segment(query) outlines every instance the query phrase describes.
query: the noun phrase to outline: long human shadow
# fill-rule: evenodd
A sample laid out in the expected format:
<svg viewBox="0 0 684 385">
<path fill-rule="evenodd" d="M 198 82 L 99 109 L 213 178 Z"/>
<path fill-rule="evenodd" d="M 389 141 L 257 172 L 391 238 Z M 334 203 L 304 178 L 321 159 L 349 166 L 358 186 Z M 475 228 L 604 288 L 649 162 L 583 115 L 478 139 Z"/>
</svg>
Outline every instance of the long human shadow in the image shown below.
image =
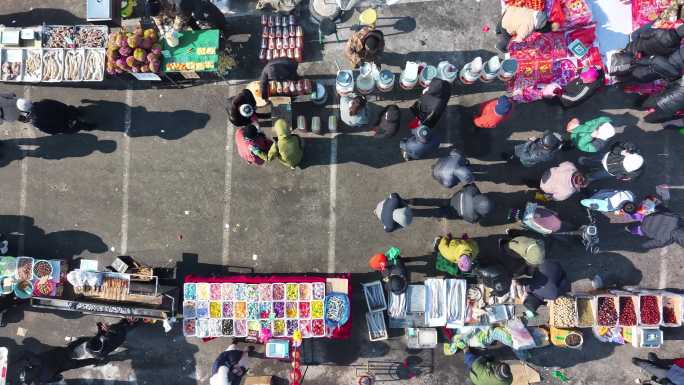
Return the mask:
<svg viewBox="0 0 684 385">
<path fill-rule="evenodd" d="M 0 15 L 0 23 L 8 27 L 24 27 L 33 25 L 35 26 L 43 24 L 62 25 L 69 25 L 84 24 L 85 20 L 64 9 L 50 8 L 37 8 L 27 11 Z"/>
<path fill-rule="evenodd" d="M 35 138 L 24 138 L 10 139 L 2 141 L 2 156 L 0 159 L 0 167 L 6 166 L 14 161 L 26 158 L 37 158 L 49 160 L 59 160 L 69 158 L 85 157 L 92 154 L 97 151 L 104 153 L 111 153 L 115 151 L 117 146 L 116 142 L 111 140 L 100 140 L 94 135 L 86 133 L 78 133 L 68 136 L 46 136 Z"/>
<path fill-rule="evenodd" d="M 162 111 L 149 111 L 145 106 L 131 106 L 131 119 L 133 123 L 128 131 L 124 131 L 125 127 L 116 120 L 112 121 L 104 120 L 101 116 L 124 116 L 127 105 L 125 103 L 106 100 L 98 100 L 84 99 L 80 101 L 85 105 L 77 107 L 83 112 L 85 119 L 96 124 L 95 130 L 104 131 L 124 132 L 131 138 L 155 136 L 168 140 L 174 140 L 182 138 L 194 131 L 205 127 L 210 118 L 208 114 L 188 110 Z"/>
</svg>

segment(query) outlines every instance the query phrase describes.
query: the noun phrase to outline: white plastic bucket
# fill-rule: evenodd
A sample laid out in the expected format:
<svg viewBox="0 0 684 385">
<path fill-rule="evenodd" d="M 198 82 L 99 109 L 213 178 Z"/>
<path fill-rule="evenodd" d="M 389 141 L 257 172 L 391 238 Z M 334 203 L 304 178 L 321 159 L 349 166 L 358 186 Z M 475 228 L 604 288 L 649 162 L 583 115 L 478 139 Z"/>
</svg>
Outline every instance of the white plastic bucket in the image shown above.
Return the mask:
<svg viewBox="0 0 684 385">
<path fill-rule="evenodd" d="M 464 66 L 461 70 L 459 74 L 460 81 L 464 84 L 471 84 L 478 80 L 483 69 L 483 65 L 481 57 L 476 57 L 474 60 Z"/>
<path fill-rule="evenodd" d="M 488 83 L 492 81 L 497 78 L 499 72 L 501 67 L 501 63 L 498 56 L 494 56 L 488 60 L 485 64 L 482 72 L 479 79 L 483 82 Z"/>
<path fill-rule="evenodd" d="M 393 90 L 395 81 L 395 74 L 388 70 L 381 70 L 376 80 L 376 86 L 379 91 L 384 92 L 389 92 Z"/>
<path fill-rule="evenodd" d="M 514 59 L 506 59 L 501 63 L 498 75 L 499 79 L 503 81 L 508 81 L 512 79 L 515 75 L 517 71 L 518 67 L 518 62 Z"/>
<path fill-rule="evenodd" d="M 407 61 L 405 67 L 400 76 L 400 85 L 404 90 L 409 90 L 414 88 L 418 82 L 418 76 L 419 64 L 411 61 Z"/>
<path fill-rule="evenodd" d="M 438 74 L 437 77 L 450 83 L 452 83 L 458 76 L 458 68 L 447 61 L 443 61 L 438 63 L 437 70 Z"/>
<path fill-rule="evenodd" d="M 427 88 L 431 82 L 437 75 L 437 68 L 431 65 L 426 65 L 422 70 L 419 75 L 419 82 L 421 86 Z"/>
</svg>

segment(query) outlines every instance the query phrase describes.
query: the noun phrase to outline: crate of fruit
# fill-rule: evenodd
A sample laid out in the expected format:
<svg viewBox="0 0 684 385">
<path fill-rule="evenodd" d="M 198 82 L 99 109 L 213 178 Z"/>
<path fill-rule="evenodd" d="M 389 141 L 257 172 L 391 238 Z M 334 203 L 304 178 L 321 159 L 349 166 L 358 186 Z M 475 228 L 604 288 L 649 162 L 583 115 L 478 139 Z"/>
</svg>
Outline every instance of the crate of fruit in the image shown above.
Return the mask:
<svg viewBox="0 0 684 385">
<path fill-rule="evenodd" d="M 594 308 L 596 312 L 595 316 L 596 324 L 599 326 L 612 327 L 617 325 L 619 318 L 618 304 L 617 297 L 613 295 L 597 295 L 594 300 Z"/>
<path fill-rule="evenodd" d="M 662 292 L 662 314 L 663 314 L 661 326 L 666 327 L 678 327 L 682 326 L 683 300 L 682 296 L 678 294 L 667 292 Z"/>
<path fill-rule="evenodd" d="M 577 304 L 575 298 L 568 296 L 561 296 L 549 303 L 549 312 L 550 326 L 558 328 L 572 328 L 577 326 L 578 322 L 578 315 Z"/>
<path fill-rule="evenodd" d="M 659 326 L 662 320 L 662 298 L 660 295 L 649 293 L 639 294 L 639 326 Z"/>
<path fill-rule="evenodd" d="M 576 299 L 576 303 L 578 322 L 578 327 L 583 328 L 590 328 L 596 324 L 595 317 L 595 313 L 593 297 L 588 295 L 578 295 L 574 298 Z"/>
<path fill-rule="evenodd" d="M 619 315 L 618 324 L 624 327 L 631 327 L 637 325 L 638 317 L 639 312 L 637 306 L 638 300 L 638 296 L 626 294 L 622 294 L 617 297 L 619 311 Z"/>
</svg>

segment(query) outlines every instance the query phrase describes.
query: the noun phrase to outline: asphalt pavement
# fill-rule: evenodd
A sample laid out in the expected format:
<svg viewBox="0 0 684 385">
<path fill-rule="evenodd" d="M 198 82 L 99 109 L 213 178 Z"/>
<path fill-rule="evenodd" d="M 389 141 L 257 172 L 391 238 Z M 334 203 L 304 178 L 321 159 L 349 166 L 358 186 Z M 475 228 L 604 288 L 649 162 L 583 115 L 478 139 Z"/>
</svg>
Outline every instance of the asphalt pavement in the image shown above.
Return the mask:
<svg viewBox="0 0 684 385">
<path fill-rule="evenodd" d="M 398 140 L 407 134 L 406 123 L 394 139 L 376 140 L 367 133 L 342 130 L 337 134 L 303 134 L 307 145 L 303 169 L 289 170 L 277 162 L 262 167 L 248 166 L 235 152 L 232 129 L 225 116 L 225 100 L 258 75 L 260 65 L 256 60 L 258 16 L 242 16 L 229 20 L 241 66 L 228 81 L 177 89 L 118 79 L 91 86 L 2 84 L 2 90 L 35 100 L 52 97 L 73 105 L 87 105 L 87 117 L 98 122 L 97 130 L 65 136 L 48 136 L 22 124 L 0 124 L 0 182 L 0 232 L 10 235 L 11 253 L 50 258 L 97 259 L 104 267 L 117 256 L 128 254 L 154 266 L 174 266 L 181 261 L 195 261 L 218 273 L 227 265 L 253 268 L 257 272 L 351 272 L 355 286 L 354 333 L 350 341 L 318 341 L 307 348 L 304 384 L 353 384 L 369 363 L 379 379 L 418 384 L 461 384 L 466 380 L 461 354 L 446 358 L 439 348 L 433 351 L 407 351 L 400 335 L 385 342 L 368 343 L 358 283 L 374 278 L 366 264 L 371 255 L 397 245 L 409 259 L 414 280 L 431 273 L 425 263 L 434 237 L 447 232 L 466 233 L 480 241 L 484 256 L 494 254 L 497 236 L 513 225 L 504 220 L 508 209 L 521 206 L 532 193 L 521 183 L 521 170 L 501 162 L 498 154 L 518 142 L 548 129 L 562 132 L 569 118 L 589 119 L 603 114 L 613 117 L 621 135 L 637 143 L 646 155 L 646 174 L 628 187 L 640 196 L 654 193 L 656 184 L 684 185 L 684 173 L 679 166 L 682 136 L 676 131 L 643 122 L 643 113 L 634 109 L 636 98 L 615 89 L 603 90 L 584 105 L 568 111 L 543 102 L 515 106 L 513 118 L 492 131 L 476 132 L 470 123 L 477 104 L 503 93 L 501 83 L 458 86 L 437 129 L 444 142 L 435 158 L 404 163 L 399 154 Z M 470 1 L 435 0 L 406 2 L 381 10 L 379 25 L 388 36 L 385 61 L 397 73 L 406 60 L 465 62 L 481 54 L 485 59 L 493 55 L 494 27 L 500 7 L 495 0 Z M 66 384 L 207 384 L 213 359 L 230 343 L 222 338 L 207 342 L 184 338 L 178 326 L 166 334 L 158 324 L 134 329 L 125 345 L 126 350 L 108 364 L 66 372 Z M 549 255 L 565 266 L 576 290 L 586 289 L 593 274 L 601 273 L 616 284 L 658 288 L 682 288 L 684 252 L 678 245 L 643 253 L 613 215 L 599 218 L 603 253 L 589 256 L 577 242 L 554 244 Z M 386 234 L 372 212 L 378 202 L 394 191 L 406 198 L 447 198 L 454 192 L 438 185 L 431 177 L 430 165 L 452 145 L 464 151 L 474 165 L 479 188 L 494 195 L 498 209 L 494 219 L 480 226 L 438 217 L 423 209 L 408 229 Z M 598 343 L 585 330 L 585 346 L 580 350 L 545 348 L 534 352 L 531 362 L 537 365 L 546 383 L 558 383 L 549 374 L 559 368 L 577 384 L 625 384 L 646 376 L 629 363 L 632 356 L 646 356 L 644 350 Z M 36 350 L 65 344 L 70 337 L 94 334 L 97 317 L 39 312 L 23 307 L 10 313 L 8 326 L 0 330 L 0 344 L 9 347 L 13 358 L 25 349 Z M 8 1 L 0 2 L 0 23 L 9 25 L 82 23 L 86 2 L 71 0 Z M 344 67 L 343 45 L 330 36 L 321 50 L 313 24 L 306 23 L 307 48 L 300 72 L 330 82 L 336 70 L 335 60 Z M 404 123 L 409 120 L 408 106 L 420 95 L 416 92 L 398 92 L 371 99 L 375 109 L 390 102 L 400 104 Z M 250 372 L 288 378 L 289 364 L 254 358 Z M 684 350 L 684 330 L 667 328 L 661 356 L 670 357 Z M 293 115 L 320 116 L 323 122 L 336 111 L 334 98 L 327 106 L 295 105 Z M 587 215 L 574 200 L 551 205 L 569 220 L 584 224 Z M 405 381 L 401 363 L 411 355 L 419 376 Z M 672 189 L 671 209 L 682 213 L 684 198 L 678 189 Z M 339 27 L 340 41 L 348 39 L 352 18 Z M 578 154 L 569 151 L 560 158 L 571 159 Z M 512 355 L 499 348 L 498 352 L 510 360 Z"/>
</svg>

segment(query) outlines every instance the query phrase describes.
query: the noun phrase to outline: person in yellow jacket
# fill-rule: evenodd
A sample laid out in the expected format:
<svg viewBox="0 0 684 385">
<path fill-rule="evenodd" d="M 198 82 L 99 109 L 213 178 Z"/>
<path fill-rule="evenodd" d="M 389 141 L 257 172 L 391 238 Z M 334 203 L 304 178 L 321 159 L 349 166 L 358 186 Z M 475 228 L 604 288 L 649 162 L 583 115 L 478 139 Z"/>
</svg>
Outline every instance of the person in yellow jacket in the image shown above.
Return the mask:
<svg viewBox="0 0 684 385">
<path fill-rule="evenodd" d="M 284 165 L 288 166 L 292 169 L 299 165 L 303 157 L 303 141 L 298 135 L 290 133 L 286 121 L 283 119 L 278 119 L 274 124 L 274 129 L 277 136 L 271 146 L 268 153 L 268 159 L 269 161 L 275 158 L 281 161 Z"/>
<path fill-rule="evenodd" d="M 444 237 L 440 237 L 436 238 L 437 254 L 436 269 L 452 275 L 459 275 L 465 272 L 470 272 L 479 253 L 479 248 L 477 244 L 474 240 L 468 238 L 467 234 L 463 234 L 462 238 L 453 238 L 451 233 Z"/>
</svg>

